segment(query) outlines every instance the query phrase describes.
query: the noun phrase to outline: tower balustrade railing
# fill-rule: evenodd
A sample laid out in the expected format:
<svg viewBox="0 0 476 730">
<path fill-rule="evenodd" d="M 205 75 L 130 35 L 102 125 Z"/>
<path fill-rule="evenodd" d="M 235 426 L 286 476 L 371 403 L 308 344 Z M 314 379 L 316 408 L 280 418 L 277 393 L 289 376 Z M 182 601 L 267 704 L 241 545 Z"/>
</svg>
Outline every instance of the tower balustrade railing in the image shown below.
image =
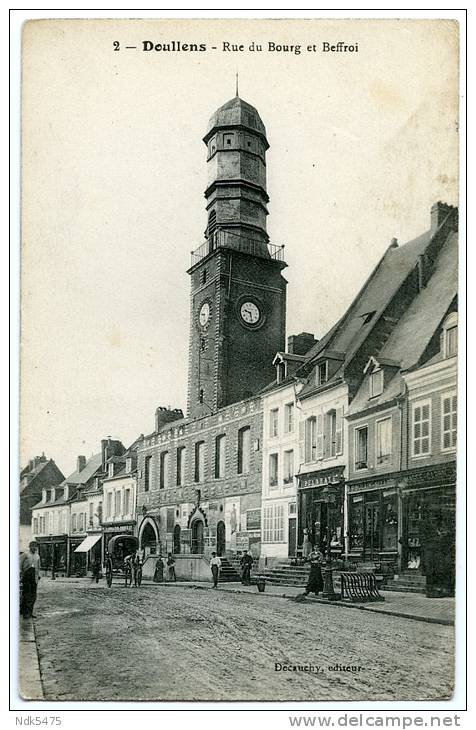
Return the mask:
<svg viewBox="0 0 476 730">
<path fill-rule="evenodd" d="M 279 261 L 284 261 L 284 250 L 285 246 L 262 242 L 230 231 L 222 230 L 218 230 L 211 233 L 207 240 L 191 253 L 191 266 L 193 266 L 217 249 L 222 248 L 228 248 L 259 257 Z"/>
</svg>

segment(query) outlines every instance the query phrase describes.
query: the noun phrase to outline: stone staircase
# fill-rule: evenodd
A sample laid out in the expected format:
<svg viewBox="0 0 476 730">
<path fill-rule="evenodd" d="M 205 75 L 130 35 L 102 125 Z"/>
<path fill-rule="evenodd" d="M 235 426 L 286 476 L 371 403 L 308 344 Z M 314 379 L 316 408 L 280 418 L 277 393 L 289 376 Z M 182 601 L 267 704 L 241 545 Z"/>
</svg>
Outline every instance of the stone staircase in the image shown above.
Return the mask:
<svg viewBox="0 0 476 730">
<path fill-rule="evenodd" d="M 241 575 L 239 569 L 239 560 L 238 563 L 238 571 L 234 560 L 224 556 L 220 556 L 221 561 L 220 578 L 219 577 L 220 582 L 234 582 L 241 581 Z"/>
<path fill-rule="evenodd" d="M 426 577 L 423 575 L 410 572 L 402 572 L 401 574 L 395 575 L 393 579 L 387 580 L 384 586 L 384 590 L 424 594 L 426 593 Z"/>
<path fill-rule="evenodd" d="M 260 571 L 260 575 L 265 576 L 267 581 L 274 585 L 286 585 L 302 587 L 306 587 L 310 569 L 308 565 L 297 565 L 290 562 L 281 561 L 271 566 Z"/>
</svg>

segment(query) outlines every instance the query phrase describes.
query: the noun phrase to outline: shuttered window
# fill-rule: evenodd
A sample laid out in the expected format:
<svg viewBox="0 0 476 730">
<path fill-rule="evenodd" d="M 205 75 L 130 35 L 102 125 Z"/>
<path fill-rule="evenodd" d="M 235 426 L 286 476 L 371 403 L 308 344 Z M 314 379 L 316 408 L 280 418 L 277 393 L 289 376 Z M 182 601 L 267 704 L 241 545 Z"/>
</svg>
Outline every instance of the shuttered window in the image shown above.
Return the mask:
<svg viewBox="0 0 476 730">
<path fill-rule="evenodd" d="M 442 396 L 442 450 L 451 450 L 456 447 L 457 437 L 457 398 L 456 394 L 450 394 Z"/>
<path fill-rule="evenodd" d="M 392 422 L 390 417 L 377 421 L 376 440 L 376 452 L 377 466 L 391 462 L 392 446 Z"/>
<path fill-rule="evenodd" d="M 418 456 L 430 454 L 431 444 L 431 405 L 430 401 L 426 401 L 414 404 L 413 409 L 413 421 L 412 425 L 413 447 L 413 456 Z"/>
<path fill-rule="evenodd" d="M 336 408 L 336 420 L 335 443 L 335 452 L 337 456 L 343 453 L 343 445 L 344 423 L 343 415 L 344 413 L 344 407 L 343 406 Z"/>
<path fill-rule="evenodd" d="M 284 505 L 273 505 L 264 507 L 263 512 L 263 542 L 267 543 L 284 542 Z"/>
</svg>

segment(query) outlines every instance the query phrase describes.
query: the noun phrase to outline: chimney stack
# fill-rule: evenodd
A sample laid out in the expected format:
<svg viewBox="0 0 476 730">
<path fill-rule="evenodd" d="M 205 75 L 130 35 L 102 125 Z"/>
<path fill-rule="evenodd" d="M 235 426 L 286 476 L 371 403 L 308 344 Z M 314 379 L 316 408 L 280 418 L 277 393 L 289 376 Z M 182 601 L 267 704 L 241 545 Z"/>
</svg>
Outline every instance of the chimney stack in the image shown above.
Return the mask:
<svg viewBox="0 0 476 730">
<path fill-rule="evenodd" d="M 312 333 L 303 332 L 297 335 L 292 335 L 288 337 L 288 354 L 304 355 L 318 342 Z"/>
<path fill-rule="evenodd" d="M 439 201 L 432 206 L 431 211 L 431 233 L 434 234 L 446 219 L 448 228 L 456 231 L 458 228 L 458 208 Z"/>
<path fill-rule="evenodd" d="M 79 455 L 77 458 L 77 472 L 79 473 L 85 468 L 86 464 L 86 457 L 83 455 Z"/>
<path fill-rule="evenodd" d="M 169 405 L 167 408 L 163 406 L 159 406 L 156 410 L 155 415 L 155 431 L 157 432 L 166 424 L 170 422 L 178 420 L 183 418 L 183 413 L 181 409 L 176 408 L 172 410 Z"/>
</svg>

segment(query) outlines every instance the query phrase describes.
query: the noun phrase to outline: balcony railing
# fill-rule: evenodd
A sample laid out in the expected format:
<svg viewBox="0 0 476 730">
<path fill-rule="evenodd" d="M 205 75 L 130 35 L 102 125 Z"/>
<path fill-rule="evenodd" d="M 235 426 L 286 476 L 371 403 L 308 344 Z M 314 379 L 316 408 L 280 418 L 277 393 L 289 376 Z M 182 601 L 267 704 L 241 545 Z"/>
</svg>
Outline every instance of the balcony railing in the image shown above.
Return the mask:
<svg viewBox="0 0 476 730">
<path fill-rule="evenodd" d="M 284 245 L 267 244 L 264 242 L 237 234 L 230 231 L 221 230 L 217 230 L 201 245 L 191 253 L 191 265 L 192 267 L 215 250 L 219 248 L 228 248 L 259 257 L 279 261 L 284 261 Z"/>
</svg>

